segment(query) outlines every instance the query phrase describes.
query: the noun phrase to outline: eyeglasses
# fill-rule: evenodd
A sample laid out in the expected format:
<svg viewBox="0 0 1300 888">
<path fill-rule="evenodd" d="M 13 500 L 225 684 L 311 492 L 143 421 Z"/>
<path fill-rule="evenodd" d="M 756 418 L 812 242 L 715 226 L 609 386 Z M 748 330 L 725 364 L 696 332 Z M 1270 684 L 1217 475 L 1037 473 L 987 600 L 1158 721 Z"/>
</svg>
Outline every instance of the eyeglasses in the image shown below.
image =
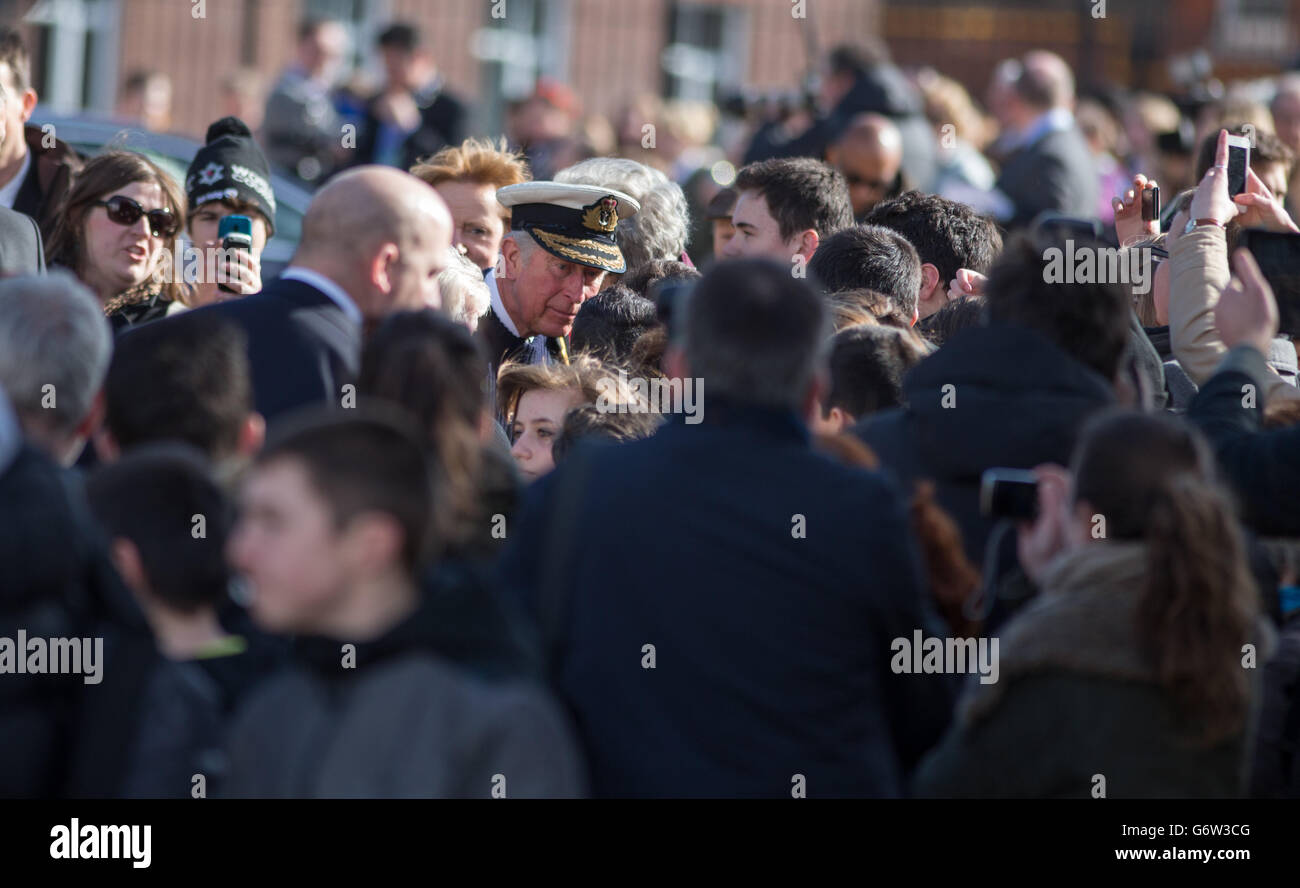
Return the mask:
<svg viewBox="0 0 1300 888">
<path fill-rule="evenodd" d="M 127 227 L 133 226 L 143 216 L 147 218 L 150 231 L 154 237 L 171 238 L 179 229 L 178 222 L 169 208 L 161 208 L 146 212 L 138 202 L 125 196 L 115 195 L 107 200 L 94 202 L 94 206 L 106 208 L 108 219 L 117 224 Z"/>
<path fill-rule="evenodd" d="M 851 188 L 861 186 L 868 187 L 875 191 L 882 191 L 890 187 L 892 180 L 871 180 L 854 174 L 844 173 L 847 185 Z"/>
</svg>

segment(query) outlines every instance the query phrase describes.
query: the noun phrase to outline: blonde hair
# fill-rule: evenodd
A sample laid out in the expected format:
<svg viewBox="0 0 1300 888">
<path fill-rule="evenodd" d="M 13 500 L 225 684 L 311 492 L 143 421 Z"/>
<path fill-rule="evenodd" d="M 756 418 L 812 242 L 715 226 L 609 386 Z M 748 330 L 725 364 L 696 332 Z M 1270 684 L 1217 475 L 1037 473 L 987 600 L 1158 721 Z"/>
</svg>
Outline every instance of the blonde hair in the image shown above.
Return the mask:
<svg viewBox="0 0 1300 888">
<path fill-rule="evenodd" d="M 457 146 L 449 146 L 413 166 L 409 172 L 434 187 L 447 182 L 468 182 L 500 188 L 529 181 L 531 177 L 526 159 L 521 153 L 509 151 L 504 137 L 497 142 L 486 139 L 469 138 Z M 502 217 L 509 219 L 509 211 L 502 207 Z"/>
<path fill-rule="evenodd" d="M 981 149 L 991 141 L 993 128 L 987 118 L 981 113 L 965 88 L 960 82 L 927 68 L 918 73 L 917 86 L 922 95 L 926 116 L 935 127 L 953 124 L 956 137 Z"/>
</svg>

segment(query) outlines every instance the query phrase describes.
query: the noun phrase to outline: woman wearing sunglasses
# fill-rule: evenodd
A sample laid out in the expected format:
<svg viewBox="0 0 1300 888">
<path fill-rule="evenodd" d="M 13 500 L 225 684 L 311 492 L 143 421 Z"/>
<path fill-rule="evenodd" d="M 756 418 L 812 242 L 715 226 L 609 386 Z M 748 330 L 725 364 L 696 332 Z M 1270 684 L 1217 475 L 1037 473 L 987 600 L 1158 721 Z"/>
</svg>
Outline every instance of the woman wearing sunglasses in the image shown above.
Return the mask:
<svg viewBox="0 0 1300 888">
<path fill-rule="evenodd" d="M 185 216 L 185 198 L 177 183 L 145 156 L 131 151 L 109 151 L 88 161 L 69 192 L 49 241 L 50 262 L 67 268 L 98 295 L 106 315 L 117 330 L 163 316 L 174 302 L 185 302 L 186 286 L 170 271 L 171 251 Z"/>
</svg>

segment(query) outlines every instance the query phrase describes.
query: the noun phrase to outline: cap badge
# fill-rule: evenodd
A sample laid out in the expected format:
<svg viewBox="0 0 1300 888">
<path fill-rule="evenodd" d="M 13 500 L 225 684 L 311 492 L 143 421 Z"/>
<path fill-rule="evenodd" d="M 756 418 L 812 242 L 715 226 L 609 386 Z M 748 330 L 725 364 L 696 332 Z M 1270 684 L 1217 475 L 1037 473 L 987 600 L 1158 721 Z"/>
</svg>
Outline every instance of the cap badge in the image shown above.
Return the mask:
<svg viewBox="0 0 1300 888">
<path fill-rule="evenodd" d="M 617 200 L 613 197 L 605 197 L 584 208 L 582 223 L 588 229 L 607 232 L 612 232 L 616 229 L 618 221 L 617 208 Z"/>
</svg>

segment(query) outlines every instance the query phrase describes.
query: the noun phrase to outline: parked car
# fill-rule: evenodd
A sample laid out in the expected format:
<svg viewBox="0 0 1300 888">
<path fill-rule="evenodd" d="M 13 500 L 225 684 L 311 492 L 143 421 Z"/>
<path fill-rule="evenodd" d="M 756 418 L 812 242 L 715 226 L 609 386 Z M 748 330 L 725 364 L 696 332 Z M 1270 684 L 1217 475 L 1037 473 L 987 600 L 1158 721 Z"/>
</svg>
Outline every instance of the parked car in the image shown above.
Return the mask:
<svg viewBox="0 0 1300 888">
<path fill-rule="evenodd" d="M 54 136 L 67 143 L 83 156 L 90 157 L 110 148 L 137 151 L 147 156 L 170 174 L 183 186 L 186 170 L 202 143 L 179 135 L 154 133 L 111 119 L 86 115 L 68 116 L 43 113 L 39 107 L 29 123 L 39 126 L 52 124 Z M 272 169 L 271 182 L 277 205 L 275 234 L 267 244 L 261 259 L 263 280 L 269 280 L 279 274 L 287 264 L 301 236 L 302 219 L 311 199 L 311 193 L 284 174 Z"/>
</svg>

